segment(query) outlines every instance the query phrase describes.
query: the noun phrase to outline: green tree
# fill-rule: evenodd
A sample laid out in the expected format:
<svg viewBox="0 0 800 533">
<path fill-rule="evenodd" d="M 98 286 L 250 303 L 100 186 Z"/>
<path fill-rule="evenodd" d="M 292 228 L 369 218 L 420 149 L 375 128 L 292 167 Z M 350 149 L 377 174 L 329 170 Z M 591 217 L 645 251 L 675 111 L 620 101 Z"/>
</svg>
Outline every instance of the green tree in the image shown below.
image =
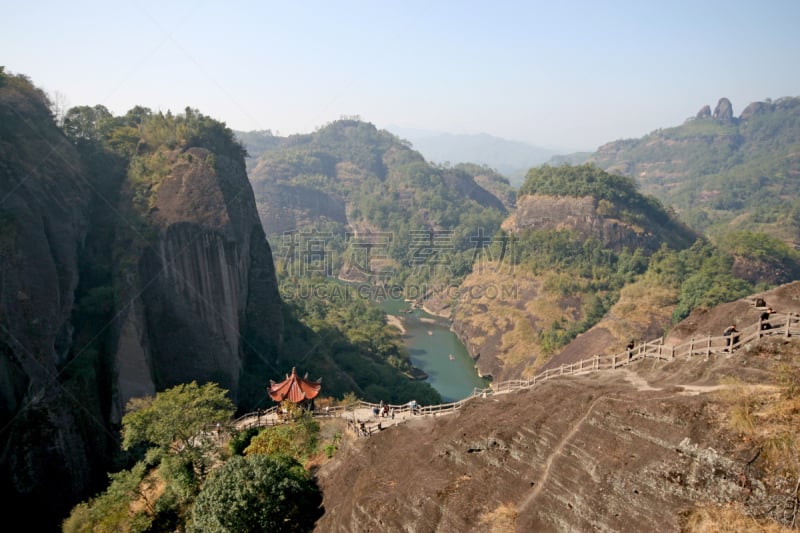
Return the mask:
<svg viewBox="0 0 800 533">
<path fill-rule="evenodd" d="M 76 143 L 83 141 L 94 142 L 100 141 L 105 135 L 113 117 L 110 111 L 104 105 L 97 105 L 93 106 L 80 106 L 69 109 L 65 115 L 63 123 L 63 129 L 66 136 L 71 140 Z"/>
<path fill-rule="evenodd" d="M 269 455 L 286 455 L 301 461 L 309 459 L 318 449 L 320 424 L 307 412 L 303 412 L 289 423 L 277 426 L 264 428 L 259 434 L 252 439 L 249 445 L 244 451 L 247 456 L 256 454 Z"/>
<path fill-rule="evenodd" d="M 61 530 L 65 533 L 78 533 L 89 532 L 96 533 L 124 531 L 136 532 L 145 531 L 150 527 L 154 510 L 152 503 L 147 498 L 147 490 L 151 488 L 144 481 L 147 466 L 142 462 L 138 462 L 132 469 L 109 475 L 111 483 L 103 493 L 73 508 L 68 518 L 63 521 Z M 140 502 L 137 509 L 133 511 L 132 502 Z"/>
<path fill-rule="evenodd" d="M 153 397 L 133 399 L 128 403 L 127 411 L 122 420 L 122 449 L 128 450 L 140 444 L 153 445 L 163 454 L 174 453 L 186 463 L 191 465 L 201 478 L 206 470 L 209 451 L 215 449 L 214 435 L 203 431 L 219 424 L 227 422 L 235 412 L 235 406 L 227 396 L 227 392 L 214 383 L 207 383 L 201 386 L 194 381 L 188 384 L 182 384 L 162 392 Z"/>
<path fill-rule="evenodd" d="M 296 460 L 282 456 L 253 455 L 248 457 L 234 456 L 210 476 L 196 499 L 192 512 L 192 521 L 187 531 L 198 533 L 239 533 L 273 531 L 278 532 L 308 532 L 313 530 L 315 522 L 322 515 L 320 490 L 310 475 Z"/>
</svg>

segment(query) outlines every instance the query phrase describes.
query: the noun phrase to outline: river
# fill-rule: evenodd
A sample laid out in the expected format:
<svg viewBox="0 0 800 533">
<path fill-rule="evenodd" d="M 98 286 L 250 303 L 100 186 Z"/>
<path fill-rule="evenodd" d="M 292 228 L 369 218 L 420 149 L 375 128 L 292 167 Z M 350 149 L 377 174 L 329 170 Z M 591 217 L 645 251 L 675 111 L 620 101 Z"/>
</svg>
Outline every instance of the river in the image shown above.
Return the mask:
<svg viewBox="0 0 800 533">
<path fill-rule="evenodd" d="M 399 318 L 405 330 L 402 339 L 410 354 L 412 364 L 423 371 L 428 375 L 427 382 L 440 393 L 444 402 L 458 401 L 471 395 L 475 388 L 485 388 L 489 386 L 488 381 L 478 376 L 474 363 L 464 346 L 450 329 L 447 320 L 427 313 L 419 309 L 408 312 L 409 303 L 402 300 L 389 298 L 381 301 L 379 305 L 387 314 Z"/>
</svg>

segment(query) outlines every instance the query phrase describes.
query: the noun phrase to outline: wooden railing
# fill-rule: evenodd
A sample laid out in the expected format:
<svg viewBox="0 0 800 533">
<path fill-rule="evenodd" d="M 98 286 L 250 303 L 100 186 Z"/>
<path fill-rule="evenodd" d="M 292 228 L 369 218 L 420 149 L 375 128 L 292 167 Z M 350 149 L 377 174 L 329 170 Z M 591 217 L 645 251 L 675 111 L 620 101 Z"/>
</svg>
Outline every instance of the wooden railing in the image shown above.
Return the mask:
<svg viewBox="0 0 800 533">
<path fill-rule="evenodd" d="M 546 370 L 526 380 L 506 380 L 482 389 L 476 388 L 470 396 L 455 402 L 433 405 L 412 407 L 411 403 L 396 405 L 387 405 L 388 409 L 394 409 L 395 415 L 405 419 L 412 415 L 436 415 L 453 413 L 474 399 L 531 388 L 547 380 L 562 376 L 575 376 L 605 370 L 613 370 L 646 359 L 669 361 L 682 358 L 689 359 L 733 352 L 745 344 L 764 337 L 777 335 L 788 337 L 800 334 L 800 314 L 774 314 L 767 321 L 760 320 L 729 337 L 724 335 L 695 338 L 678 345 L 665 345 L 663 337 L 639 344 L 632 349 L 608 355 L 596 355 L 577 362 Z M 280 410 L 276 407 L 265 411 L 249 413 L 232 422 L 237 429 L 270 425 L 277 423 L 275 414 Z M 361 401 L 347 407 L 341 405 L 313 411 L 315 417 L 355 415 L 355 410 L 380 408 L 383 404 Z"/>
</svg>

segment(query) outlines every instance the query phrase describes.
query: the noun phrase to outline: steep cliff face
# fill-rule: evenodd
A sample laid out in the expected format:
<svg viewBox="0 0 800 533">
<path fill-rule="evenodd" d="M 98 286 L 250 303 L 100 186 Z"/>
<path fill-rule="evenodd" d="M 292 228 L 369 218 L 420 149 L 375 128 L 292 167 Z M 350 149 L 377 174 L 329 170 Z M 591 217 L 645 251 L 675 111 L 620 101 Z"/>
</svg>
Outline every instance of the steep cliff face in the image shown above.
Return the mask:
<svg viewBox="0 0 800 533">
<path fill-rule="evenodd" d="M 563 197 L 543 195 L 524 195 L 517 199 L 517 210 L 503 222 L 503 229 L 508 231 L 573 229 L 586 238 L 596 238 L 607 248 L 618 250 L 626 247 L 631 250 L 640 248 L 652 252 L 664 243 L 677 248 L 685 247 L 691 245 L 697 237 L 695 233 L 673 221 L 654 220 L 641 216 L 637 222 L 630 222 L 620 215 L 619 210 L 609 203 L 590 196 L 580 197 Z"/>
<path fill-rule="evenodd" d="M 124 247 L 124 236 L 117 248 L 127 250 L 117 258 L 118 274 L 130 303 L 121 319 L 119 346 L 116 353 L 117 383 L 116 413 L 120 413 L 129 398 L 192 380 L 217 382 L 238 400 L 249 399 L 255 391 L 240 389 L 241 374 L 253 370 L 245 364 L 252 347 L 258 345 L 257 353 L 250 354 L 257 359 L 269 359 L 281 341 L 282 317 L 270 250 L 263 233 L 243 163 L 201 147 L 163 155 L 170 161 L 170 171 L 157 188 L 148 219 L 153 241 L 144 247 Z M 126 271 L 126 264 L 136 267 Z"/>
<path fill-rule="evenodd" d="M 50 114 L 45 97 L 25 79 L 0 74 L 0 385 L 0 475 L 4 505 L 11 509 L 37 508 L 32 523 L 38 523 L 36 516 L 61 511 L 62 496 L 74 497 L 100 472 L 92 468 L 91 453 L 102 453 L 103 418 L 100 406 L 83 403 L 81 391 L 65 378 L 68 351 L 72 340 L 71 315 L 79 276 L 77 255 L 87 230 L 89 189 L 82 164 L 74 148 L 57 128 Z"/>
<path fill-rule="evenodd" d="M 602 282 L 592 285 L 591 269 L 604 268 L 601 256 L 610 257 L 627 249 L 648 256 L 664 244 L 677 249 L 691 245 L 698 238 L 696 234 L 670 217 L 656 204 L 651 212 L 639 206 L 638 210 L 591 196 L 559 196 L 544 194 L 524 194 L 517 199 L 517 209 L 503 222 L 502 227 L 512 237 L 502 257 L 498 254 L 489 261 L 479 261 L 460 285 L 452 316 L 452 327 L 474 358 L 480 374 L 500 380 L 530 377 L 545 364 L 549 355 L 546 345 L 548 330 L 557 334 L 586 320 L 590 312 L 597 313 L 597 298 L 609 298 L 610 291 L 605 290 Z M 527 266 L 523 258 L 518 264 L 511 257 L 520 258 L 560 254 L 546 241 L 525 242 L 529 233 L 548 236 L 567 231 L 571 237 L 559 244 L 576 251 L 561 263 L 557 262 L 538 269 Z M 569 270 L 572 263 L 586 260 L 580 258 L 582 242 L 596 242 L 598 252 L 587 262 L 591 267 Z M 669 316 L 655 316 L 641 323 L 637 335 L 663 329 Z M 600 314 L 614 310 L 610 304 Z M 602 338 L 610 342 L 617 334 Z"/>
<path fill-rule="evenodd" d="M 283 320 L 271 252 L 261 226 L 240 148 L 229 140 L 222 125 L 199 115 L 150 117 L 149 111 L 126 118 L 102 117 L 105 129 L 118 128 L 114 143 L 107 144 L 88 121 L 80 135 L 65 137 L 52 118 L 46 97 L 24 77 L 7 75 L 0 70 L 0 428 L 0 498 L 34 530 L 51 530 L 73 506 L 107 484 L 107 472 L 117 468 L 111 460 L 118 447 L 118 425 L 128 399 L 149 394 L 178 383 L 216 381 L 244 406 L 264 398 L 265 369 L 274 361 L 282 340 Z M 94 108 L 85 108 L 79 118 L 96 117 Z M 147 131 L 140 120 L 152 120 Z"/>
</svg>

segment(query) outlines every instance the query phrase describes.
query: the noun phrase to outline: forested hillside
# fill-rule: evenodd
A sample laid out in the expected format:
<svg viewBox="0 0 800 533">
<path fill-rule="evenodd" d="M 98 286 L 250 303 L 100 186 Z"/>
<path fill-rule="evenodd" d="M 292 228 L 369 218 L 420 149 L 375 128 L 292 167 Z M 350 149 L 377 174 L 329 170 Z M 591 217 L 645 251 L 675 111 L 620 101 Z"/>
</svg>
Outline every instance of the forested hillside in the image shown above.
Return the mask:
<svg viewBox="0 0 800 533">
<path fill-rule="evenodd" d="M 427 163 L 422 156 L 392 134 L 356 120 L 339 120 L 323 127 L 311 134 L 290 136 L 259 156 L 250 173 L 261 219 L 279 258 L 290 261 L 299 259 L 289 245 L 302 247 L 312 236 L 324 249 L 324 273 L 347 280 L 421 286 L 435 283 L 456 285 L 470 270 L 478 235 L 494 236 L 513 201 L 513 194 L 507 180 L 486 168 L 475 166 L 440 167 Z M 286 262 L 282 268 L 292 275 L 305 274 L 303 264 Z"/>
<path fill-rule="evenodd" d="M 713 112 L 706 106 L 680 126 L 659 129 L 641 138 L 611 142 L 602 147 L 588 159 L 603 169 L 635 178 L 645 192 L 652 194 L 678 210 L 683 220 L 696 229 L 712 235 L 720 235 L 731 230 L 745 230 L 769 233 L 791 244 L 800 243 L 800 204 L 797 197 L 800 192 L 800 98 L 784 97 L 774 101 L 754 102 L 746 106 L 738 117 L 734 115 L 732 103 L 725 98 L 720 100 Z"/>
<path fill-rule="evenodd" d="M 497 261 L 476 267 L 462 285 L 461 296 L 456 304 L 454 326 L 477 361 L 480 372 L 505 380 L 521 374 L 529 375 L 582 334 L 602 325 L 604 334 L 570 351 L 586 356 L 620 349 L 630 337 L 639 338 L 646 334 L 656 337 L 695 309 L 709 308 L 760 289 L 792 281 L 800 277 L 800 254 L 778 238 L 768 234 L 738 231 L 714 242 L 687 226 L 655 197 L 642 194 L 633 178 L 608 173 L 592 164 L 548 166 L 531 169 L 517 196 L 516 209 L 503 223 L 511 252 L 502 263 Z"/>
</svg>

